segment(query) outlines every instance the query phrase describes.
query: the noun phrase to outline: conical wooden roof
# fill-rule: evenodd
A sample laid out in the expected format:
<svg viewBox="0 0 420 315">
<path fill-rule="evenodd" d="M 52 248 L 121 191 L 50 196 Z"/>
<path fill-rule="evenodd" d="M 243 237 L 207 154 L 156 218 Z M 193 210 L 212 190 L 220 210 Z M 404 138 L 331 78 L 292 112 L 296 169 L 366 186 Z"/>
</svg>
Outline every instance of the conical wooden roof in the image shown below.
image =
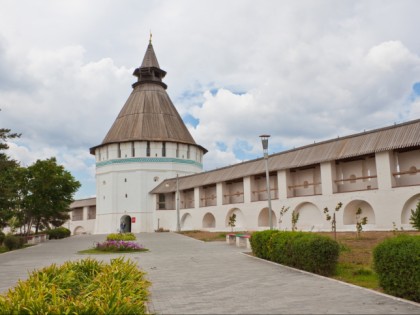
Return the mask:
<svg viewBox="0 0 420 315">
<path fill-rule="evenodd" d="M 90 149 L 91 154 L 94 154 L 96 148 L 107 144 L 136 141 L 159 141 L 172 142 L 195 145 L 200 148 L 206 153 L 206 149 L 196 144 L 177 111 L 171 100 L 166 92 L 166 85 L 161 80 L 167 73 L 160 69 L 158 62 L 151 43 L 149 44 L 141 66 L 134 71 L 133 75 L 138 77 L 138 81 L 133 84 L 133 90 L 112 126 L 101 144 Z"/>
</svg>

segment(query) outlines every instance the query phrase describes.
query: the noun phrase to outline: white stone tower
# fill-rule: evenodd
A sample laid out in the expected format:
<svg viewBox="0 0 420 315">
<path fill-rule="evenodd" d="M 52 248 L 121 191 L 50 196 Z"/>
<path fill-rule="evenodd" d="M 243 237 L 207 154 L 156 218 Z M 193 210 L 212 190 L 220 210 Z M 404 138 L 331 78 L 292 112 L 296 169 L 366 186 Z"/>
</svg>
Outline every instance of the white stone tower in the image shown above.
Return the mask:
<svg viewBox="0 0 420 315">
<path fill-rule="evenodd" d="M 162 80 L 166 74 L 159 66 L 153 47 L 150 40 L 141 66 L 134 71 L 133 75 L 137 77 L 138 81 L 132 85 L 133 90 L 112 126 L 101 144 L 91 148 L 90 153 L 96 156 L 96 204 L 97 210 L 95 228 L 95 234 L 118 232 L 121 229 L 135 233 L 142 232 L 153 232 L 157 227 L 157 220 L 155 214 L 157 206 L 154 202 L 154 198 L 149 192 L 165 179 L 202 172 L 203 155 L 208 151 L 196 143 L 186 127 L 165 90 L 167 86 Z"/>
</svg>

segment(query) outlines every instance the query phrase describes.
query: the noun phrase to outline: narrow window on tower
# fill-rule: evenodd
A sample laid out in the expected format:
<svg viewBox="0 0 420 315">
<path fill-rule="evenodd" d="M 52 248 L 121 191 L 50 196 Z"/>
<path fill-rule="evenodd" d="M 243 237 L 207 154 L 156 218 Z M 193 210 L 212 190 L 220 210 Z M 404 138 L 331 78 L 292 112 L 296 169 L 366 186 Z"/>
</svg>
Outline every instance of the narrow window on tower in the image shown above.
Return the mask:
<svg viewBox="0 0 420 315">
<path fill-rule="evenodd" d="M 131 144 L 131 153 L 132 157 L 135 157 L 135 144 L 133 141 Z"/>
<path fill-rule="evenodd" d="M 187 150 L 187 159 L 191 158 L 190 157 L 190 145 L 188 145 Z"/>
<path fill-rule="evenodd" d="M 177 143 L 176 148 L 176 156 L 178 159 L 179 155 L 179 143 Z"/>
<path fill-rule="evenodd" d="M 164 142 L 162 142 L 162 157 L 166 157 L 166 143 Z"/>
<path fill-rule="evenodd" d="M 121 148 L 119 142 L 118 144 L 118 149 L 117 147 L 118 154 L 118 158 L 121 158 Z"/>
<path fill-rule="evenodd" d="M 150 141 L 147 141 L 146 156 L 148 156 L 149 158 L 150 154 Z"/>
</svg>

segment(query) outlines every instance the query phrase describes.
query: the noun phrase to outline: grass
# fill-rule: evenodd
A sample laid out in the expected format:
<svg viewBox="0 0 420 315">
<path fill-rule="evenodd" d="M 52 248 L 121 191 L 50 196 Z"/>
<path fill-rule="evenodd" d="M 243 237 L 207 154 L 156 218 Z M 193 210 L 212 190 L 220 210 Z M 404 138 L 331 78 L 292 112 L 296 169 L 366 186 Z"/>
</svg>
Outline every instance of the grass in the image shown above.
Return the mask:
<svg viewBox="0 0 420 315">
<path fill-rule="evenodd" d="M 361 233 L 361 237 L 357 237 L 356 232 L 337 232 L 337 240 L 340 245 L 340 254 L 337 269 L 335 274 L 332 278 L 359 286 L 383 292 L 379 285 L 377 275 L 373 268 L 373 260 L 372 253 L 375 246 L 387 238 L 392 237 L 398 234 L 405 234 L 420 235 L 420 232 L 410 231 L 366 231 Z M 224 241 L 226 236 L 229 232 L 224 233 L 218 232 L 210 232 L 194 230 L 195 231 L 188 231 L 180 232 L 181 234 L 204 241 Z M 330 232 L 320 232 L 317 234 L 326 235 L 334 239 L 334 234 Z M 238 234 L 245 232 L 234 232 Z"/>
<path fill-rule="evenodd" d="M 352 264 L 339 262 L 337 267 L 336 274 L 332 278 L 349 283 L 359 286 L 379 291 L 382 291 L 380 287 L 377 275 L 370 267 L 366 266 L 359 266 Z"/>
<path fill-rule="evenodd" d="M 149 250 L 144 248 L 143 249 L 135 250 L 130 250 L 122 251 L 124 250 L 112 251 L 104 251 L 93 248 L 85 250 L 79 251 L 78 250 L 78 254 L 113 254 L 118 253 L 116 254 L 125 253 L 129 253 L 144 252 Z"/>
<path fill-rule="evenodd" d="M 203 241 L 207 242 L 218 241 L 225 241 L 226 239 L 226 235 L 233 232 L 211 232 L 196 230 L 191 230 L 187 231 L 182 231 L 178 233 L 180 234 L 194 238 Z M 239 234 L 244 234 L 248 232 L 243 231 L 239 231 L 239 232 L 236 231 L 232 233 Z"/>
</svg>

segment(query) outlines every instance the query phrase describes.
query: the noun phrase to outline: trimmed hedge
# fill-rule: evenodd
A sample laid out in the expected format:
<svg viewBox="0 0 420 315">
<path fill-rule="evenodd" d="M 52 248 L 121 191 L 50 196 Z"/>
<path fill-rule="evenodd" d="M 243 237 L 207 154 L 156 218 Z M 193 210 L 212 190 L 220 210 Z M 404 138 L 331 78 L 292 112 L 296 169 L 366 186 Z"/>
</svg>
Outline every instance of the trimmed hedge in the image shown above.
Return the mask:
<svg viewBox="0 0 420 315">
<path fill-rule="evenodd" d="M 264 230 L 266 231 L 255 232 L 251 235 L 250 242 L 253 254 L 258 257 L 261 258 L 266 259 L 270 259 L 269 250 L 268 246 L 270 238 L 275 234 L 281 232 L 277 230 Z"/>
<path fill-rule="evenodd" d="M 10 289 L 5 295 L 0 295 L 0 313 L 5 314 L 145 314 L 147 310 L 145 305 L 148 295 L 147 289 L 150 284 L 144 277 L 145 273 L 139 270 L 134 262 L 120 258 L 114 259 L 108 264 L 89 258 L 80 261 L 66 262 L 61 267 L 54 264 L 39 271 L 33 272 L 26 281 L 20 281 L 14 289 Z"/>
<path fill-rule="evenodd" d="M 3 241 L 4 246 L 9 250 L 9 251 L 22 248 L 24 244 L 24 239 L 21 237 L 13 235 L 6 235 Z"/>
<path fill-rule="evenodd" d="M 49 239 L 60 239 L 68 237 L 71 235 L 71 231 L 68 229 L 64 227 L 59 227 L 49 230 L 45 231 L 45 233 L 49 235 Z"/>
<path fill-rule="evenodd" d="M 253 233 L 252 238 L 256 237 L 257 241 L 254 241 L 253 253 L 257 256 L 263 258 L 282 264 L 303 270 L 322 275 L 328 276 L 334 274 L 337 265 L 340 248 L 338 243 L 329 237 L 307 232 L 289 232 L 271 231 L 271 233 L 264 231 Z M 258 234 L 263 233 L 263 236 Z"/>
<path fill-rule="evenodd" d="M 107 236 L 107 241 L 131 241 L 136 240 L 136 236 L 132 233 L 113 233 L 108 235 Z"/>
<path fill-rule="evenodd" d="M 380 285 L 386 293 L 418 302 L 420 302 L 420 236 L 401 235 L 396 237 L 385 240 L 374 248 L 373 254 L 374 262 L 374 268 L 378 275 Z"/>
<path fill-rule="evenodd" d="M 4 240 L 6 236 L 1 230 L 0 232 L 0 247 L 2 245 Z"/>
</svg>

